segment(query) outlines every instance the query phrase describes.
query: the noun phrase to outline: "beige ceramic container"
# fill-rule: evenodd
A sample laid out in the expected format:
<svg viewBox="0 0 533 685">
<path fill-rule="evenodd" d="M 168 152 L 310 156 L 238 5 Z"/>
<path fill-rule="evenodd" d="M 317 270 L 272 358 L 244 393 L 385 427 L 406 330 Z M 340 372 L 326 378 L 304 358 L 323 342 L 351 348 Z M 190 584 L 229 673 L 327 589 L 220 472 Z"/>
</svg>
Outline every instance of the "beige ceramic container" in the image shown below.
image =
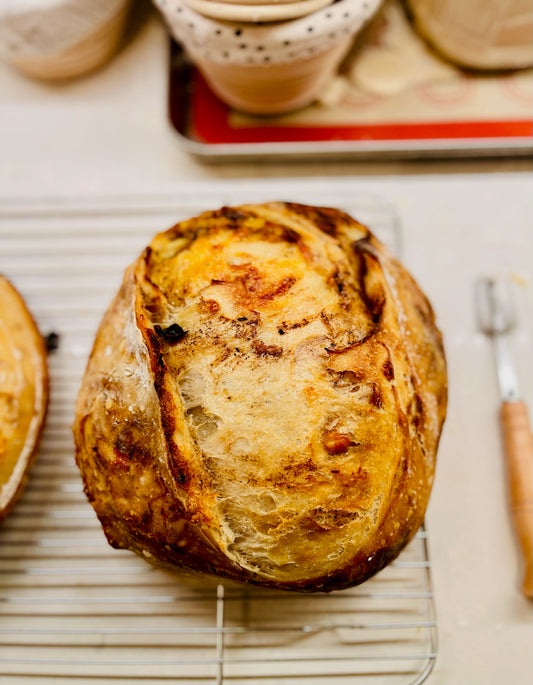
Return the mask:
<svg viewBox="0 0 533 685">
<path fill-rule="evenodd" d="M 119 47 L 123 35 L 130 4 L 130 0 L 111 0 L 98 11 L 94 0 L 82 0 L 79 5 L 81 21 L 77 20 L 71 5 L 69 14 L 61 14 L 60 2 L 50 3 L 50 11 L 55 13 L 39 41 L 33 44 L 31 40 L 32 26 L 32 17 L 26 24 L 26 16 L 20 16 L 10 25 L 17 31 L 9 44 L 11 49 L 3 52 L 3 56 L 14 66 L 23 72 L 35 78 L 53 80 L 70 78 L 82 75 L 97 69 L 109 60 Z M 88 3 L 88 9 L 85 13 L 83 5 Z M 0 28 L 6 34 L 6 24 Z M 58 33 L 53 33 L 54 27 Z"/>
<path fill-rule="evenodd" d="M 351 37 L 346 37 L 328 50 L 304 59 L 268 66 L 242 65 L 238 64 L 230 66 L 213 61 L 199 60 L 197 64 L 212 89 L 222 101 L 239 110 L 254 114 L 277 114 L 302 108 L 317 98 L 331 79 L 338 65 L 347 52 L 352 42 Z"/>
<path fill-rule="evenodd" d="M 480 69 L 501 69 L 525 67 L 533 65 L 533 2 L 529 0 L 408 0 L 417 26 L 422 34 L 444 55 L 462 65 Z"/>
<path fill-rule="evenodd" d="M 304 106 L 315 100 L 328 82 L 333 78 L 340 63 L 350 47 L 355 36 L 380 5 L 380 0 L 341 0 L 304 17 L 292 20 L 260 24 L 221 21 L 203 16 L 180 0 L 155 0 L 165 17 L 173 35 L 182 45 L 220 99 L 235 108 L 253 114 L 270 115 L 288 112 Z"/>
</svg>

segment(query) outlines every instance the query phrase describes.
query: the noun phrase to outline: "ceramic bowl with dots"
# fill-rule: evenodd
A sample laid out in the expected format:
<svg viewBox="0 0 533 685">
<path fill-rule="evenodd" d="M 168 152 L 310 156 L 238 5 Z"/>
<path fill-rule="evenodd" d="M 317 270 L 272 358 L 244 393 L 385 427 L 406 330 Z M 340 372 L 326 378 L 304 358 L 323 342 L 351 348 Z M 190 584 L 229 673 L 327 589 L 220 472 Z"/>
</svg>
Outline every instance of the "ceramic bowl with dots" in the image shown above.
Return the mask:
<svg viewBox="0 0 533 685">
<path fill-rule="evenodd" d="M 228 105 L 248 113 L 266 115 L 282 114 L 305 106 L 315 100 L 333 76 L 352 44 L 354 37 L 380 6 L 382 0 L 339 0 L 308 15 L 296 19 L 258 24 L 217 20 L 200 14 L 182 0 L 153 0 L 164 15 L 172 35 L 184 48 L 217 96 Z"/>
</svg>

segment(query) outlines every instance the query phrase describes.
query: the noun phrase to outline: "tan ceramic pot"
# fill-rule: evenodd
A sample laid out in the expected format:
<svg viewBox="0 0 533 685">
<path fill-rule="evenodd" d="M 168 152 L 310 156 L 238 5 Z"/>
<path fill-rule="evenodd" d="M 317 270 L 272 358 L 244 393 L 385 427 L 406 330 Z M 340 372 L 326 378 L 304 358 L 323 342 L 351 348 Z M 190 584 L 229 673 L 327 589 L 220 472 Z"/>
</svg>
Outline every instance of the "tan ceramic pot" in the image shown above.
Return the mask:
<svg viewBox="0 0 533 685">
<path fill-rule="evenodd" d="M 380 0 L 341 0 L 301 18 L 260 24 L 222 21 L 207 17 L 191 8 L 185 0 L 154 0 L 163 12 L 173 36 L 180 42 L 219 98 L 231 106 L 249 113 L 267 115 L 289 112 L 311 103 L 334 76 L 339 64 L 349 49 L 355 36 L 380 5 Z"/>
<path fill-rule="evenodd" d="M 334 74 L 340 62 L 347 52 L 352 41 L 348 36 L 328 50 L 308 58 L 284 64 L 264 65 L 231 65 L 199 60 L 197 64 L 211 88 L 222 101 L 239 110 L 249 113 L 263 115 L 275 115 L 302 108 L 315 100 Z"/>
</svg>

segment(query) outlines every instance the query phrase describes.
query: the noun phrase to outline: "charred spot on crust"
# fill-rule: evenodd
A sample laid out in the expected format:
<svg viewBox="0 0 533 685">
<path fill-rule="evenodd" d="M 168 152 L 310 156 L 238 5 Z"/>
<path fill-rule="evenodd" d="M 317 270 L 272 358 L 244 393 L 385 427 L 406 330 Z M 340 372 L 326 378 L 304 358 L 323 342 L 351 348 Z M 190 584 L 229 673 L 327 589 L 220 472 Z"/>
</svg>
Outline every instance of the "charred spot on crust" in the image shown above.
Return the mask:
<svg viewBox="0 0 533 685">
<path fill-rule="evenodd" d="M 346 214 L 336 209 L 324 207 L 312 207 L 296 203 L 284 203 L 286 207 L 296 214 L 308 219 L 312 223 L 323 232 L 331 236 L 336 236 L 338 231 L 339 224 L 345 222 L 353 225 L 353 219 Z"/>
<path fill-rule="evenodd" d="M 165 236 L 169 243 L 177 239 L 184 238 L 192 242 L 198 235 L 202 227 L 197 224 L 191 226 L 191 222 L 185 221 L 176 224 L 166 231 Z M 152 251 L 151 247 L 147 247 L 148 250 Z"/>
<path fill-rule="evenodd" d="M 391 360 L 387 360 L 383 363 L 382 368 L 383 374 L 388 381 L 392 381 L 394 378 L 394 369 Z"/>
<path fill-rule="evenodd" d="M 203 230 L 209 231 L 213 227 L 217 230 L 222 224 L 224 228 L 236 230 L 242 227 L 247 219 L 255 217 L 255 214 L 239 208 L 224 206 L 219 209 L 204 213 L 194 220 L 195 224 L 194 228 L 197 233 Z M 181 228 L 180 235 L 183 235 L 183 228 L 190 222 L 185 222 L 184 225 L 177 224 L 177 229 Z M 223 219 L 223 224 L 219 221 Z"/>
<path fill-rule="evenodd" d="M 220 352 L 217 356 L 214 361 L 214 365 L 218 365 L 220 364 L 230 357 L 233 352 L 234 355 L 234 350 L 225 345 L 220 341 L 215 340 L 221 348 Z"/>
<path fill-rule="evenodd" d="M 152 454 L 146 443 L 140 438 L 149 434 L 153 429 L 153 425 L 140 413 L 134 413 L 128 420 L 122 424 L 116 436 L 114 447 L 115 454 L 119 453 L 123 458 L 135 463 L 145 465 L 152 461 Z"/>
<path fill-rule="evenodd" d="M 302 239 L 299 233 L 293 229 L 283 226 L 282 231 L 281 237 L 284 242 L 295 244 L 300 242 Z"/>
<path fill-rule="evenodd" d="M 342 527 L 359 517 L 358 511 L 348 511 L 337 509 L 329 510 L 318 507 L 310 512 L 309 523 L 323 530 L 330 530 Z"/>
<path fill-rule="evenodd" d="M 287 293 L 297 280 L 295 277 L 289 276 L 284 278 L 270 290 L 264 290 L 264 286 L 260 279 L 256 277 L 245 278 L 244 280 L 246 289 L 251 293 L 254 294 L 257 299 L 263 301 L 269 301 L 274 299 Z"/>
<path fill-rule="evenodd" d="M 294 330 L 308 325 L 311 321 L 306 318 L 305 318 L 300 321 L 291 323 L 286 323 L 285 320 L 282 324 L 282 326 L 286 333 L 286 330 Z"/>
<path fill-rule="evenodd" d="M 143 329 L 146 337 L 146 341 L 149 351 L 149 355 L 150 367 L 153 373 L 158 377 L 160 377 L 162 372 L 164 362 L 163 362 L 161 350 L 161 339 L 151 327 L 147 327 Z"/>
<path fill-rule="evenodd" d="M 328 372 L 333 378 L 333 384 L 335 388 L 344 388 L 351 392 L 355 392 L 359 390 L 361 381 L 364 380 L 357 373 L 351 370 L 335 371 L 328 368 Z"/>
<path fill-rule="evenodd" d="M 167 343 L 172 344 L 176 343 L 182 339 L 189 331 L 183 329 L 179 324 L 175 323 L 165 328 L 155 324 L 154 328 L 155 332 L 164 339 Z"/>
<path fill-rule="evenodd" d="M 369 269 L 368 261 L 373 261 L 380 269 L 379 262 L 371 255 L 363 254 L 360 260 L 358 277 L 360 289 L 360 295 L 367 308 L 371 319 L 374 324 L 378 324 L 382 316 L 386 298 L 384 290 L 381 287 L 376 293 L 369 293 L 365 280 Z"/>
<path fill-rule="evenodd" d="M 155 318 L 162 310 L 161 303 L 154 300 L 155 299 L 145 300 L 144 306 L 145 310 Z"/>
<path fill-rule="evenodd" d="M 149 266 L 152 258 L 153 249 L 149 246 L 147 246 L 143 252 L 141 256 L 141 260 L 142 259 L 146 262 L 147 266 Z M 168 229 L 170 230 L 166 232 L 169 233 L 174 229 Z M 177 228 L 177 225 L 176 227 L 173 228 Z"/>
<path fill-rule="evenodd" d="M 409 410 L 409 414 L 415 427 L 418 429 L 420 428 L 423 421 L 423 412 L 424 410 L 422 401 L 418 393 L 414 392 L 410 403 Z"/>
<path fill-rule="evenodd" d="M 272 345 L 267 345 L 259 340 L 253 340 L 252 347 L 255 353 L 260 356 L 270 356 L 277 357 L 281 356 L 283 352 L 283 348 Z"/>
<path fill-rule="evenodd" d="M 415 303 L 413 307 L 422 321 L 429 329 L 434 319 L 434 315 L 429 306 L 429 303 L 423 302 L 425 303 Z"/>
<path fill-rule="evenodd" d="M 97 444 L 91 448 L 92 450 L 92 457 L 94 461 L 95 466 L 99 469 L 106 468 L 108 464 L 108 457 L 102 453 L 105 451 L 99 448 Z M 87 485 L 88 484 L 84 483 L 84 492 L 93 502 L 95 498 L 92 494 L 90 495 L 87 489 Z M 115 452 L 113 448 L 113 457 L 115 457 Z"/>
<path fill-rule="evenodd" d="M 244 220 L 252 215 L 236 209 L 231 207 L 224 206 L 219 210 L 217 212 L 213 212 L 213 216 L 217 216 L 225 218 L 232 222 L 236 224 L 240 224 Z"/>
<path fill-rule="evenodd" d="M 328 279 L 332 281 L 332 284 L 339 294 L 344 292 L 346 286 L 345 279 L 346 276 L 342 274 L 337 267 Z"/>
<path fill-rule="evenodd" d="M 385 295 L 383 291 L 378 294 L 378 297 L 372 297 L 368 299 L 369 309 L 370 309 L 373 323 L 378 324 L 382 316 L 385 303 Z"/>
<path fill-rule="evenodd" d="M 177 474 L 176 479 L 182 486 L 192 480 L 192 476 L 190 464 L 184 459 L 182 454 L 173 439 L 176 428 L 176 414 L 174 408 L 174 401 L 172 395 L 164 384 L 164 374 L 158 372 L 155 379 L 154 385 L 159 398 L 161 410 L 160 416 L 166 444 L 170 458 L 170 463 L 172 472 Z"/>
<path fill-rule="evenodd" d="M 285 294 L 289 289 L 293 286 L 297 279 L 294 277 L 285 277 L 280 283 L 274 292 L 273 296 L 277 296 Z"/>
<path fill-rule="evenodd" d="M 383 404 L 383 399 L 381 391 L 378 384 L 372 382 L 372 389 L 369 400 L 372 405 L 378 409 L 382 409 L 384 405 Z"/>
<path fill-rule="evenodd" d="M 290 488 L 294 483 L 294 479 L 301 477 L 307 479 L 310 475 L 318 470 L 318 467 L 313 460 L 310 458 L 300 462 L 296 461 L 284 465 L 281 469 L 281 473 L 273 474 L 267 478 L 267 481 L 271 482 L 276 485 L 284 486 Z"/>
</svg>

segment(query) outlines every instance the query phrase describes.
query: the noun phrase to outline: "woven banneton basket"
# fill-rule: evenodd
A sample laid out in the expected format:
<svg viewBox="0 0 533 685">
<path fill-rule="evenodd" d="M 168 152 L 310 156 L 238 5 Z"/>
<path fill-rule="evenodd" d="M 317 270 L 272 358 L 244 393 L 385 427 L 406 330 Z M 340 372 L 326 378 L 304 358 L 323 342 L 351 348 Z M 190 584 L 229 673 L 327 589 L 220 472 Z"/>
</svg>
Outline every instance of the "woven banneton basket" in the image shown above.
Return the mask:
<svg viewBox="0 0 533 685">
<path fill-rule="evenodd" d="M 57 80 L 75 77 L 88 73 L 100 67 L 108 61 L 117 50 L 122 39 L 130 5 L 130 0 L 115 0 L 109 3 L 110 10 L 98 25 L 83 35 L 73 34 L 73 41 L 66 47 L 61 47 L 58 51 L 38 52 L 19 50 L 5 56 L 10 63 L 21 71 L 32 77 L 47 80 Z M 69 37 L 61 35 L 58 39 L 58 44 L 62 46 Z"/>
<path fill-rule="evenodd" d="M 356 34 L 377 9 L 381 0 L 342 0 L 300 19 L 261 24 L 227 22 L 208 18 L 194 11 L 181 0 L 153 0 L 164 15 L 172 35 L 184 48 L 202 73 L 212 89 L 222 101 L 240 110 L 255 114 L 280 114 L 300 108 L 312 102 L 330 80 L 349 49 Z"/>
<path fill-rule="evenodd" d="M 447 0 L 447 2 L 434 2 L 430 0 L 409 0 L 408 4 L 413 15 L 418 29 L 437 50 L 453 61 L 465 66 L 478 69 L 506 69 L 530 67 L 533 63 L 533 3 L 529 0 L 500 0 L 496 2 L 479 3 L 462 0 Z"/>
</svg>

